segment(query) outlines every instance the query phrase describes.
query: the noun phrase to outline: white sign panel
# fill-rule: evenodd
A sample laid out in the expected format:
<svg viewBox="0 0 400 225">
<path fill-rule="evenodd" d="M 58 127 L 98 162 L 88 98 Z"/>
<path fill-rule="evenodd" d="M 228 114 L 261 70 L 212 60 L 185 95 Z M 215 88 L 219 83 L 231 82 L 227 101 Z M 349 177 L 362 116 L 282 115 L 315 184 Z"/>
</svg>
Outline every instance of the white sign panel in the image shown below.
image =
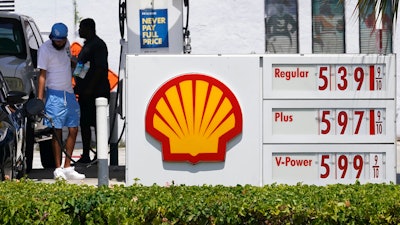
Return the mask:
<svg viewBox="0 0 400 225">
<path fill-rule="evenodd" d="M 193 185 L 214 184 L 236 185 L 237 183 L 260 185 L 262 144 L 261 129 L 261 72 L 258 56 L 188 56 L 178 55 L 160 56 L 151 55 L 134 56 L 128 56 L 127 63 L 128 68 L 126 96 L 127 105 L 126 180 L 127 185 L 132 185 L 137 178 L 141 184 L 150 185 L 155 183 L 162 185 L 169 183 Z M 239 117 L 229 116 L 238 113 L 240 107 L 242 119 L 242 125 L 240 133 L 231 140 L 226 142 L 226 147 L 213 141 L 203 149 L 202 142 L 222 130 L 230 129 L 232 123 L 237 122 Z M 161 133 L 173 133 L 169 141 L 165 141 L 166 136 Z M 228 135 L 224 135 L 216 141 L 223 141 Z M 213 151 L 211 147 L 218 145 L 218 151 Z M 236 97 L 237 103 L 232 100 Z"/>
<path fill-rule="evenodd" d="M 242 184 L 261 185 L 273 183 L 295 184 L 299 182 L 313 184 L 387 182 L 396 182 L 396 142 L 395 55 L 333 55 L 229 55 L 128 55 L 127 60 L 127 75 L 126 102 L 127 108 L 126 179 L 128 186 L 137 181 L 145 185 L 170 183 L 192 185 L 212 184 L 233 185 Z"/>
</svg>

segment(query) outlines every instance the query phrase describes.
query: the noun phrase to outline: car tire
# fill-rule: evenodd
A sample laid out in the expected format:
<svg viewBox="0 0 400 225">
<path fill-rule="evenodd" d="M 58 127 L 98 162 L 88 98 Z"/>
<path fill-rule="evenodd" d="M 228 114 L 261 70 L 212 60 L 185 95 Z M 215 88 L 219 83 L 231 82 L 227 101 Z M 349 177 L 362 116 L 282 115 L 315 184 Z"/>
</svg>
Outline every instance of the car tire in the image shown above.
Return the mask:
<svg viewBox="0 0 400 225">
<path fill-rule="evenodd" d="M 8 180 L 14 179 L 13 178 L 13 169 L 12 160 L 14 159 L 8 159 L 10 160 L 6 160 L 3 165 L 3 168 L 0 169 L 0 175 L 1 181 Z"/>
<path fill-rule="evenodd" d="M 14 172 L 15 176 L 16 179 L 20 179 L 24 177 L 25 176 L 27 172 L 26 171 L 26 167 L 27 167 L 25 158 L 24 157 L 23 161 L 20 161 L 18 166 L 16 167 Z"/>
<path fill-rule="evenodd" d="M 40 151 L 40 155 L 41 161 L 43 168 L 55 168 L 55 163 L 53 151 L 52 146 L 52 140 L 50 139 L 51 140 L 47 140 L 39 142 Z"/>
</svg>

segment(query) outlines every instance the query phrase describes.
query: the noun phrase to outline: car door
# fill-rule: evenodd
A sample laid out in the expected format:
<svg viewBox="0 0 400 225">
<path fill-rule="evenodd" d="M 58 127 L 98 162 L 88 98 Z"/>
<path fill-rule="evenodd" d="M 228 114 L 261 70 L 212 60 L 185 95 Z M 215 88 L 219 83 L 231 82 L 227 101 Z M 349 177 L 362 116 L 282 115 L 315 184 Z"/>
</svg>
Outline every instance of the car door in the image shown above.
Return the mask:
<svg viewBox="0 0 400 225">
<path fill-rule="evenodd" d="M 38 80 L 39 72 L 40 72 L 38 68 L 37 67 L 37 53 L 40 46 L 43 42 L 43 40 L 39 30 L 37 26 L 33 20 L 29 17 L 25 17 L 24 19 L 24 23 L 23 25 L 25 29 L 28 48 L 28 54 L 30 58 L 31 62 L 31 64 L 29 70 L 31 74 L 28 75 L 31 80 L 30 81 L 32 86 L 32 90 L 33 94 L 36 94 L 36 89 Z"/>
</svg>

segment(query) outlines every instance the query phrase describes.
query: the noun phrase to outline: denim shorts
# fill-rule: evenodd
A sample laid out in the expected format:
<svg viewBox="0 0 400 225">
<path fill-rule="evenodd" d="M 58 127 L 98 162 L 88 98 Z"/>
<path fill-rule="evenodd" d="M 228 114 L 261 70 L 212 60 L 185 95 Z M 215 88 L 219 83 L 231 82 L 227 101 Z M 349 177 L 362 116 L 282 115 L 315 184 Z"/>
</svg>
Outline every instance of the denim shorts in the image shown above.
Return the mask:
<svg viewBox="0 0 400 225">
<path fill-rule="evenodd" d="M 48 89 L 47 88 L 46 93 L 45 113 L 52 119 L 53 124 L 46 118 L 43 124 L 50 127 L 54 126 L 54 128 L 61 129 L 64 127 L 78 127 L 80 119 L 80 108 L 74 93 L 68 93 L 70 92 Z"/>
</svg>

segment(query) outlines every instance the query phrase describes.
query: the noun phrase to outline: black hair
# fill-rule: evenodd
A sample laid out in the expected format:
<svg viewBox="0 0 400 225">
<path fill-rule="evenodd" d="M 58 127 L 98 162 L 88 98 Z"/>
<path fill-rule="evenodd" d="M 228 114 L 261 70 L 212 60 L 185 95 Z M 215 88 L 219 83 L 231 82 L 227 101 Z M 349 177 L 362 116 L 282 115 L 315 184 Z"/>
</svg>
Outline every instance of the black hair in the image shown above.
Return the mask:
<svg viewBox="0 0 400 225">
<path fill-rule="evenodd" d="M 94 33 L 96 32 L 95 25 L 95 21 L 91 18 L 85 18 L 87 19 L 83 19 L 80 23 L 80 26 L 87 28 L 89 30 L 93 31 Z"/>
</svg>

